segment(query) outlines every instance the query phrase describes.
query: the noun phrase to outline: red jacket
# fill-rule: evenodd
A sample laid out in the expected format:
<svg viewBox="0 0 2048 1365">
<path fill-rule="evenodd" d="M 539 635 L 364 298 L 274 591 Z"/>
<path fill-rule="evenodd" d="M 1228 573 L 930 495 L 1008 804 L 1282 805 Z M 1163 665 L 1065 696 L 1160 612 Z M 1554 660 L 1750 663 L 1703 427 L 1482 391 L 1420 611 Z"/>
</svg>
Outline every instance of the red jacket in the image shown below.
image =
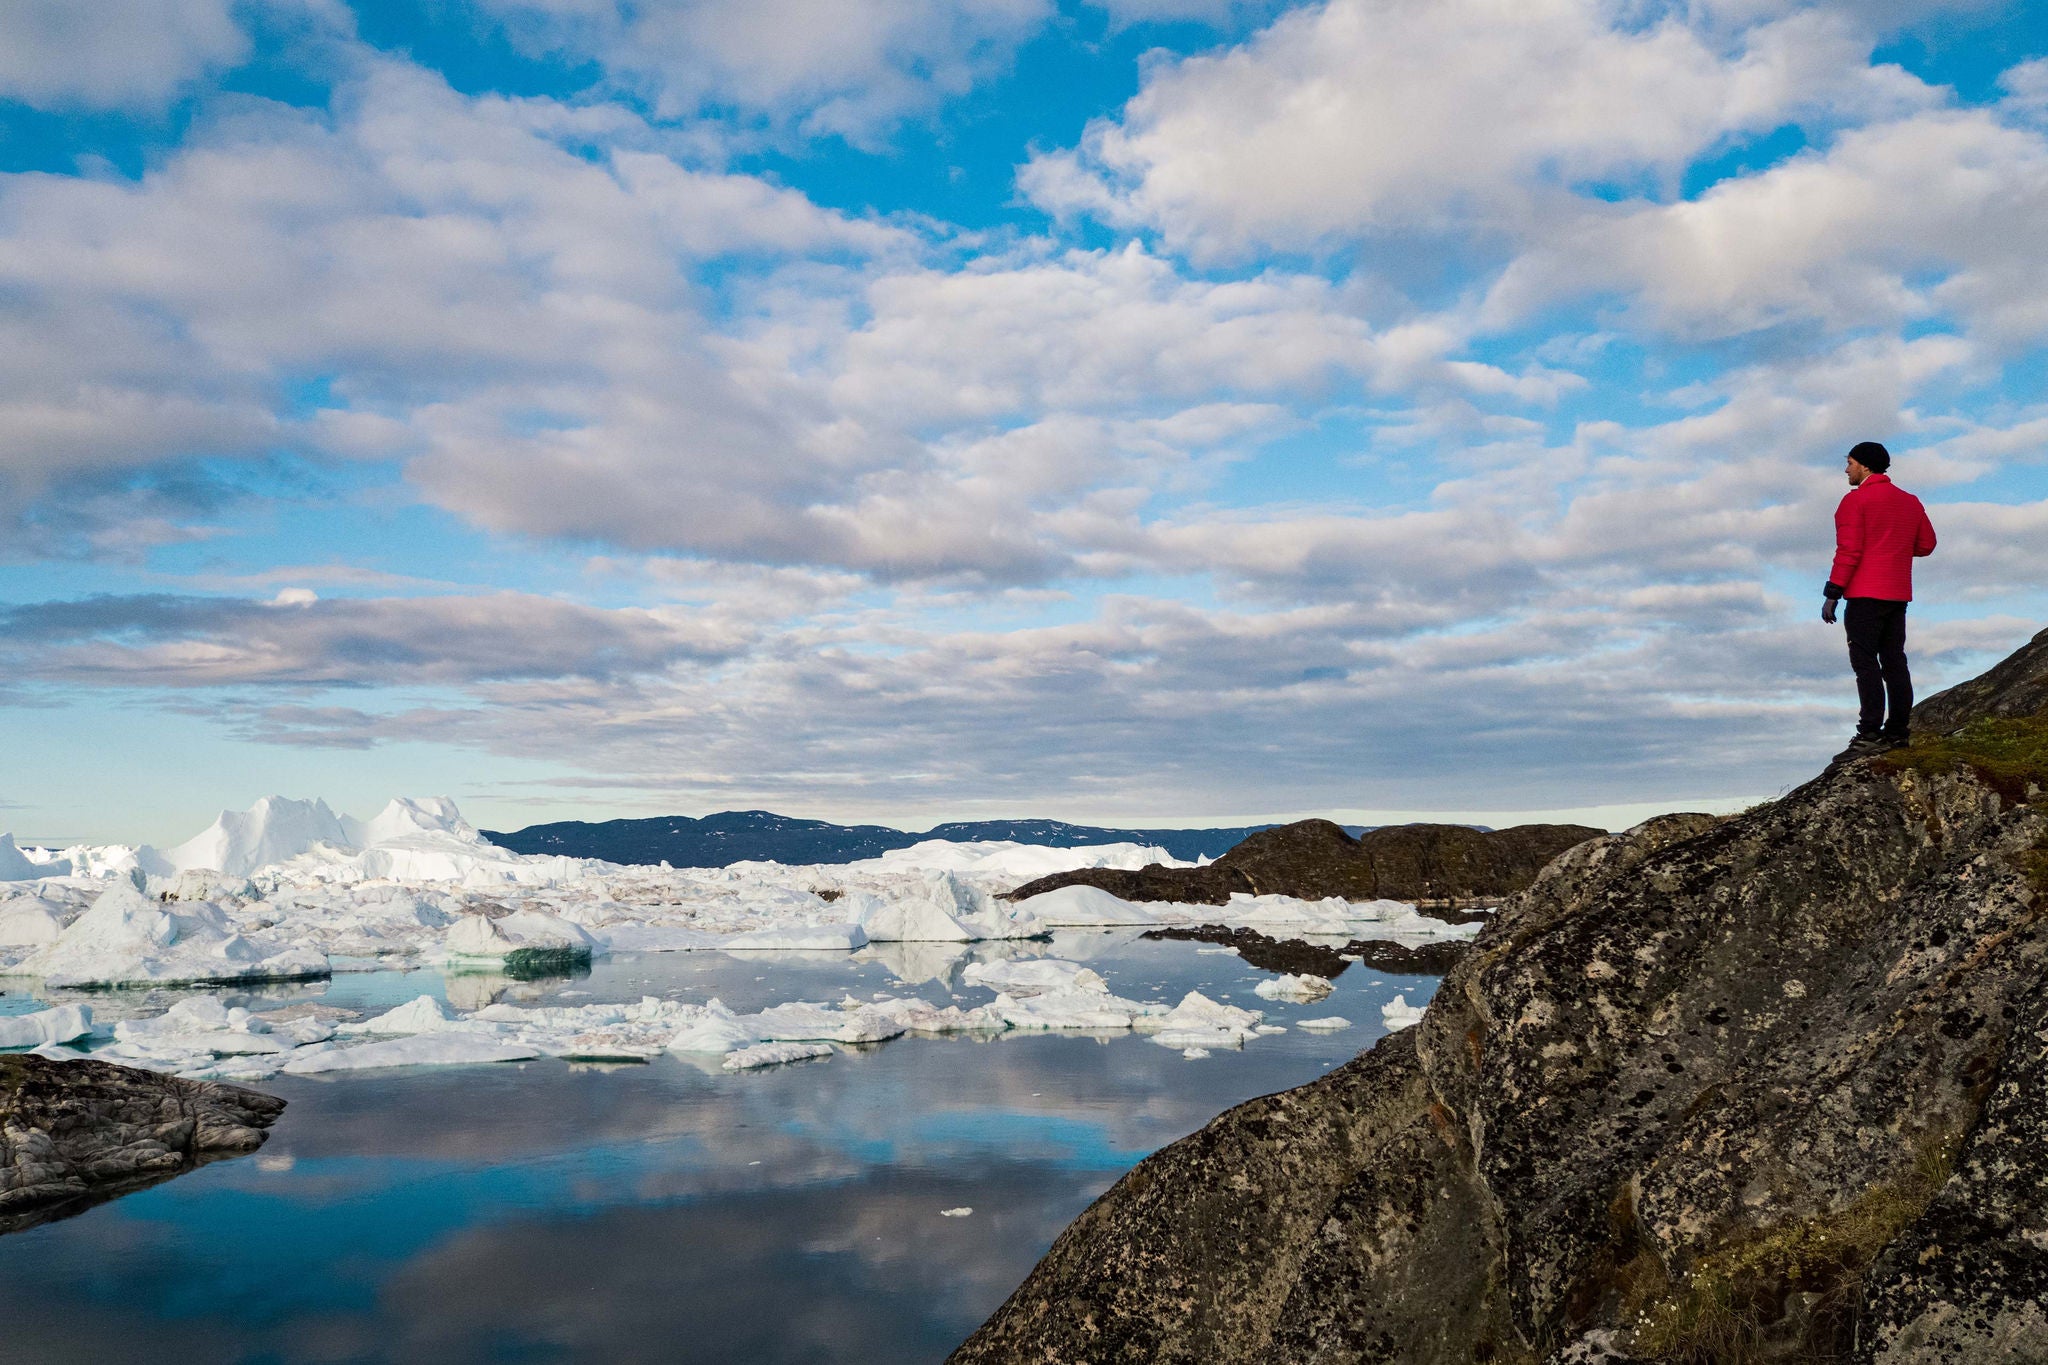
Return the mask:
<svg viewBox="0 0 2048 1365">
<path fill-rule="evenodd" d="M 1937 545 L 1935 534 L 1920 499 L 1896 487 L 1885 473 L 1873 473 L 1843 497 L 1835 514 L 1837 548 L 1829 578 L 1846 596 L 1908 602 L 1912 599 L 1911 560 L 1931 554 Z"/>
</svg>

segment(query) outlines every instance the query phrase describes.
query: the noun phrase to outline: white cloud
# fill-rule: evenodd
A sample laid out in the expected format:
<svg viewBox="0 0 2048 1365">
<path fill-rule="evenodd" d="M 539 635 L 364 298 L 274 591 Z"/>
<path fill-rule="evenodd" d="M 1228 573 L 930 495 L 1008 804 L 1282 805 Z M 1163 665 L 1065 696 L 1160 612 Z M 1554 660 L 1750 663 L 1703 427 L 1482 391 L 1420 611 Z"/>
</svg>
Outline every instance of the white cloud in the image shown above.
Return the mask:
<svg viewBox="0 0 2048 1365">
<path fill-rule="evenodd" d="M 1724 181 L 1690 202 L 1587 210 L 1512 265 L 1491 290 L 1488 317 L 1501 323 L 1525 319 L 1546 301 L 1585 290 L 1613 290 L 1649 326 L 1695 336 L 1719 336 L 1809 319 L 1841 330 L 1955 315 L 1991 340 L 2028 344 L 2048 333 L 2048 290 L 2037 267 L 2041 238 L 2035 226 L 2048 220 L 2048 139 L 1980 110 L 1935 111 L 1842 133 L 1833 145 L 1752 175 Z"/>
<path fill-rule="evenodd" d="M 691 267 L 711 256 L 803 250 L 849 258 L 914 243 L 903 230 L 822 210 L 793 192 L 743 177 L 691 170 L 641 151 L 592 162 L 536 133 L 535 103 L 461 97 L 418 69 L 370 60 L 331 120 L 250 101 L 208 123 L 186 146 L 136 183 L 24 174 L 0 179 L 0 338 L 0 480 L 10 513 L 26 517 L 41 499 L 82 507 L 135 471 L 220 458 L 258 459 L 276 448 L 384 459 L 436 452 L 421 478 L 488 522 L 490 507 L 464 503 L 457 464 L 475 448 L 498 483 L 523 442 L 539 465 L 583 461 L 565 424 L 613 421 L 617 443 L 589 432 L 613 459 L 638 436 L 700 506 L 754 489 L 809 490 L 817 480 L 775 392 L 745 392 L 708 353 Z M 327 390 L 309 414 L 297 386 L 318 382 Z"/>
<path fill-rule="evenodd" d="M 1871 39 L 1851 20 L 1824 10 L 1801 10 L 1724 38 L 1671 12 L 1631 26 L 1619 7 L 1583 0 L 1329 0 L 1284 16 L 1253 40 L 1222 53 L 1157 64 L 1118 119 L 1092 125 L 1079 151 L 1036 156 L 1020 173 L 1021 188 L 1045 209 L 1158 231 L 1176 246 L 1211 255 L 1240 255 L 1257 247 L 1312 248 L 1396 228 L 1511 227 L 1532 212 L 1531 196 L 1590 180 L 1666 186 L 1687 163 L 1729 135 L 1764 131 L 1807 112 L 1847 113 L 1925 103 L 1932 93 L 1897 69 L 1868 67 Z"/>
<path fill-rule="evenodd" d="M 163 105 L 189 83 L 213 71 L 239 63 L 248 50 L 248 40 L 232 16 L 233 0 L 9 0 L 0 7 L 0 97 L 43 108 L 149 108 Z"/>
<path fill-rule="evenodd" d="M 471 596 L 326 599 L 299 588 L 266 600 L 161 594 L 108 596 L 0 608 L 0 651 L 14 677 L 72 684 L 190 688 L 284 686 L 292 689 L 425 684 L 471 685 L 500 679 L 625 677 L 656 672 L 680 660 L 712 661 L 740 652 L 753 641 L 758 628 L 722 612 L 635 608 L 608 610 L 510 591 Z"/>
<path fill-rule="evenodd" d="M 836 135 L 863 145 L 904 117 L 928 111 L 945 97 L 958 96 L 1005 63 L 1014 49 L 1053 15 L 1051 0 L 840 0 L 824 5 L 795 0 L 481 0 L 516 40 L 536 51 L 559 52 L 601 63 L 613 80 L 644 95 L 664 119 L 737 108 L 741 116 L 812 136 Z"/>
</svg>

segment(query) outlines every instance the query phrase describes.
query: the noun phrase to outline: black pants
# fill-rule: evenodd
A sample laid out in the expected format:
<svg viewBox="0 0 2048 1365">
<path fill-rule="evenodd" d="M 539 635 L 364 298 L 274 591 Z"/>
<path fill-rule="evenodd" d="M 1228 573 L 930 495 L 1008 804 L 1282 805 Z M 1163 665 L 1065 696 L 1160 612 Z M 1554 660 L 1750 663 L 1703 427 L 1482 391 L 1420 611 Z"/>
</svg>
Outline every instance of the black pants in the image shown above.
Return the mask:
<svg viewBox="0 0 2048 1365">
<path fill-rule="evenodd" d="M 1845 630 L 1860 701 L 1859 736 L 1905 739 L 1914 698 L 1905 648 L 1907 602 L 1868 598 L 1851 598 L 1846 601 Z"/>
</svg>

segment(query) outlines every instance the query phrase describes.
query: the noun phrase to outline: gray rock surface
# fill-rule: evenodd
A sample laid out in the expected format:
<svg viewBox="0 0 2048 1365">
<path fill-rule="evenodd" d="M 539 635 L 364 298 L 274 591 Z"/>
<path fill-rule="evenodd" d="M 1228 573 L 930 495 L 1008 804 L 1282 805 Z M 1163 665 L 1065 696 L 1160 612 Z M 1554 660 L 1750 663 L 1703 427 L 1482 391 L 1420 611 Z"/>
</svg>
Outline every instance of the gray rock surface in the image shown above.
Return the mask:
<svg viewBox="0 0 2048 1365">
<path fill-rule="evenodd" d="M 1913 729 L 1946 733 L 1957 729 L 1970 720 L 1985 717 L 2018 717 L 2039 715 L 2048 705 L 2048 630 L 2044 630 L 2018 651 L 1985 674 L 1922 700 L 1912 711 Z"/>
<path fill-rule="evenodd" d="M 217 1157 L 256 1149 L 285 1105 L 283 1100 L 237 1086 L 189 1080 L 92 1060 L 54 1060 L 31 1054 L 0 1054 L 0 1232 L 18 1230 L 63 1209 L 151 1184 Z"/>
<path fill-rule="evenodd" d="M 2048 751 L 2009 726 L 2048 685 L 2047 636 L 1941 713 L 1949 730 L 2003 716 L 1996 765 L 1973 767 L 1967 741 L 1839 767 L 1779 800 L 1727 820 L 1675 815 L 1570 848 L 1509 902 L 1445 979 L 1423 1022 L 1311 1085 L 1243 1105 L 1141 1163 L 1068 1229 L 1016 1294 L 952 1357 L 957 1362 L 1271 1362 L 1858 1361 L 1897 1365 L 2048 1361 L 2048 810 Z"/>
</svg>

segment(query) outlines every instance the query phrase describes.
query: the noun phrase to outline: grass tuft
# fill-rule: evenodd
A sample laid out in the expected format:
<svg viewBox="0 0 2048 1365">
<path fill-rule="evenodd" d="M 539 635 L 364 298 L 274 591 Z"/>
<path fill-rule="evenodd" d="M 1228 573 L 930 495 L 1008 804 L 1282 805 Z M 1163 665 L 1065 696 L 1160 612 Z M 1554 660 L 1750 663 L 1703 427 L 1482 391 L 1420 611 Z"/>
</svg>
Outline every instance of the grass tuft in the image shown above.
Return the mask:
<svg viewBox="0 0 2048 1365">
<path fill-rule="evenodd" d="M 1746 1365 L 1765 1360 L 1835 1360 L 1863 1270 L 1922 1212 L 1949 1175 L 1961 1135 L 1938 1134 L 1917 1152 L 1914 1164 L 1894 1180 L 1872 1188 L 1838 1211 L 1741 1235 L 1700 1257 L 1677 1279 L 1646 1249 L 1622 1269 L 1625 1312 L 1632 1321 L 1631 1352 L 1678 1365 Z M 1797 1337 L 1802 1345 L 1787 1352 L 1787 1336 Z"/>
</svg>

